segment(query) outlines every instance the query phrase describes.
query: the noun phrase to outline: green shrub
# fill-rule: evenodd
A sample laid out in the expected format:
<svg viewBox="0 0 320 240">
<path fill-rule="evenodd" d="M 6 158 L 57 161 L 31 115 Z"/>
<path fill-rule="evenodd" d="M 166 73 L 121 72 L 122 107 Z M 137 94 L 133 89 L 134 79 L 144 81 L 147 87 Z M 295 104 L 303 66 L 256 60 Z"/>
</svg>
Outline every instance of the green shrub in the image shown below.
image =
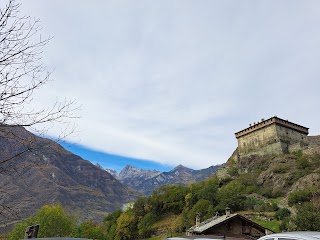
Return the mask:
<svg viewBox="0 0 320 240">
<path fill-rule="evenodd" d="M 282 197 L 284 195 L 283 192 L 279 191 L 280 190 L 275 190 L 269 187 L 264 187 L 266 188 L 262 188 L 257 192 L 261 195 L 268 198 L 275 198 Z"/>
<path fill-rule="evenodd" d="M 302 150 L 296 150 L 298 151 L 293 151 L 292 154 L 298 158 L 303 156 L 303 154 Z"/>
<path fill-rule="evenodd" d="M 229 175 L 234 177 L 239 175 L 238 170 L 238 168 L 236 167 L 229 167 L 227 171 Z"/>
<path fill-rule="evenodd" d="M 290 210 L 289 210 L 286 208 L 281 208 L 276 212 L 275 217 L 279 220 L 283 220 L 288 217 L 289 217 L 291 213 Z"/>
<path fill-rule="evenodd" d="M 233 181 L 220 188 L 219 192 L 218 190 L 217 198 L 219 202 L 218 206 L 216 206 L 215 211 L 219 211 L 225 209 L 226 207 L 230 207 L 233 211 L 236 211 L 243 210 L 244 206 L 244 201 L 246 200 L 245 191 L 245 187 L 242 183 L 235 181 Z"/>
<path fill-rule="evenodd" d="M 305 203 L 297 209 L 299 210 L 298 211 L 296 215 L 293 219 L 293 222 L 295 226 L 295 230 L 302 231 L 320 231 L 320 209 L 316 207 L 311 203 Z"/>
<path fill-rule="evenodd" d="M 261 203 L 254 206 L 254 211 L 261 212 L 268 212 L 277 211 L 278 209 L 278 208 L 277 204 L 274 203 L 262 202 Z"/>
<path fill-rule="evenodd" d="M 76 232 L 75 237 L 89 238 L 92 239 L 105 239 L 106 237 L 106 233 L 104 232 L 102 227 L 95 223 L 91 220 L 83 222 L 78 226 L 77 230 L 77 234 Z"/>
<path fill-rule="evenodd" d="M 311 163 L 308 161 L 307 156 L 303 154 L 302 150 L 297 150 L 299 151 L 294 151 L 292 154 L 295 156 L 296 160 L 296 168 L 299 169 L 304 170 L 311 167 Z M 315 157 L 311 157 L 311 161 L 313 158 Z"/>
<path fill-rule="evenodd" d="M 202 199 L 195 204 L 189 213 L 189 221 L 192 223 L 198 214 L 200 215 L 202 220 L 206 219 L 212 216 L 213 214 L 213 207 L 210 202 L 210 201 Z"/>
<path fill-rule="evenodd" d="M 310 159 L 313 164 L 313 165 L 318 166 L 319 166 L 320 162 L 320 154 L 318 153 L 314 154 L 310 157 L 312 158 Z"/>
<path fill-rule="evenodd" d="M 248 197 L 244 202 L 244 209 L 247 210 L 255 210 L 259 209 L 256 207 L 261 205 L 262 203 L 263 205 L 263 201 L 256 199 L 257 198 Z"/>
<path fill-rule="evenodd" d="M 290 175 L 288 179 L 286 180 L 288 180 L 288 184 L 291 185 L 296 182 L 296 181 L 302 177 L 307 175 L 310 172 L 306 169 L 295 169 Z"/>
<path fill-rule="evenodd" d="M 296 167 L 299 169 L 304 169 L 302 170 L 309 168 L 310 166 L 310 164 L 306 157 L 305 157 L 301 156 L 303 157 L 298 157 L 296 161 Z"/>
<path fill-rule="evenodd" d="M 289 223 L 287 219 L 286 219 L 282 221 L 281 222 L 279 225 L 280 232 L 281 231 L 283 232 L 288 231 L 289 225 Z"/>
<path fill-rule="evenodd" d="M 152 226 L 154 223 L 156 219 L 156 217 L 152 212 L 148 212 L 138 223 L 138 234 L 141 236 L 146 237 L 150 237 L 152 235 L 153 231 Z"/>
<path fill-rule="evenodd" d="M 13 229 L 8 235 L 8 239 L 11 240 L 22 239 L 27 226 L 39 224 L 40 225 L 38 235 L 38 237 L 42 238 L 47 237 L 72 237 L 76 230 L 76 218 L 73 216 L 67 213 L 65 209 L 60 205 L 46 205 L 41 207 L 34 216 L 28 218 L 22 222 L 16 225 Z"/>
<path fill-rule="evenodd" d="M 288 166 L 284 166 L 278 165 L 274 167 L 273 167 L 272 171 L 275 173 L 281 174 L 286 173 L 288 172 L 289 168 Z"/>
<path fill-rule="evenodd" d="M 289 194 L 288 198 L 288 202 L 289 206 L 291 206 L 295 204 L 306 202 L 311 200 L 313 195 L 314 191 L 313 189 L 306 189 L 298 191 Z"/>
<path fill-rule="evenodd" d="M 245 192 L 249 194 L 249 193 L 256 192 L 256 191 L 258 187 L 257 183 L 257 179 L 259 175 L 258 173 L 254 172 L 250 172 L 248 173 L 243 173 L 238 176 L 237 181 L 244 185 L 246 188 Z"/>
</svg>

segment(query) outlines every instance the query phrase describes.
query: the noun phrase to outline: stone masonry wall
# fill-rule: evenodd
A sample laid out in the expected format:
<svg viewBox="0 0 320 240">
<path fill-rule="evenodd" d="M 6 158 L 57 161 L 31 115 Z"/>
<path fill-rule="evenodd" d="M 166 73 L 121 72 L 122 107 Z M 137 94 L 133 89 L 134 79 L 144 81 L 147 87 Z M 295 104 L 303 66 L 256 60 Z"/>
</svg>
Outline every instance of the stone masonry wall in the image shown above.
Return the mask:
<svg viewBox="0 0 320 240">
<path fill-rule="evenodd" d="M 245 154 L 252 152 L 253 152 L 257 149 L 259 149 L 276 142 L 278 141 L 277 136 L 277 131 L 275 125 L 269 125 L 269 126 L 254 132 L 252 132 L 246 135 L 239 138 L 238 139 L 238 150 L 240 155 Z"/>
<path fill-rule="evenodd" d="M 238 138 L 238 151 L 240 155 L 249 154 L 256 154 L 260 155 L 269 154 L 282 154 L 294 151 L 300 149 L 304 146 L 308 145 L 307 134 L 302 133 L 277 124 L 273 124 L 262 128 L 258 130 L 247 134 Z"/>
<path fill-rule="evenodd" d="M 300 144 L 302 145 L 306 145 L 308 144 L 307 139 L 307 134 L 301 133 L 297 131 L 290 129 L 287 128 L 282 126 L 276 125 L 276 129 L 278 137 L 284 142 L 288 144 L 302 143 Z"/>
</svg>

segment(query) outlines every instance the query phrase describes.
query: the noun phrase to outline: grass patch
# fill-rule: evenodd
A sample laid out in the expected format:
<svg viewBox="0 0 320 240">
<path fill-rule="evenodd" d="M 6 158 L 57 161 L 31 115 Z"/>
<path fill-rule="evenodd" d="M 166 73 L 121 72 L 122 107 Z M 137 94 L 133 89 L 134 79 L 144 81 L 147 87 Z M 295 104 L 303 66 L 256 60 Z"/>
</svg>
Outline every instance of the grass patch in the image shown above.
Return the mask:
<svg viewBox="0 0 320 240">
<path fill-rule="evenodd" d="M 175 215 L 171 215 L 169 216 L 168 216 L 155 223 L 153 226 L 155 229 L 161 230 L 166 229 L 170 229 L 174 227 L 172 226 L 174 226 L 176 222 L 179 217 L 180 216 Z"/>
<path fill-rule="evenodd" d="M 273 217 L 275 215 L 275 211 L 269 212 L 265 212 L 249 211 L 241 211 L 236 213 L 238 213 L 238 214 L 246 216 L 250 215 L 253 216 L 254 220 L 255 218 L 256 216 L 257 218 L 261 216 Z"/>
<path fill-rule="evenodd" d="M 280 202 L 281 204 L 281 202 L 283 199 L 283 197 L 278 197 L 280 198 L 269 198 L 268 201 L 271 201 L 269 202 L 274 203 L 278 205 Z"/>
<path fill-rule="evenodd" d="M 289 166 L 283 165 L 277 165 L 273 167 L 272 170 L 274 173 L 281 174 L 287 173 L 289 170 Z"/>
<path fill-rule="evenodd" d="M 281 222 L 282 221 L 278 221 L 276 220 L 270 221 L 258 219 L 253 219 L 254 222 L 258 224 L 275 232 L 281 232 L 279 227 Z"/>
</svg>

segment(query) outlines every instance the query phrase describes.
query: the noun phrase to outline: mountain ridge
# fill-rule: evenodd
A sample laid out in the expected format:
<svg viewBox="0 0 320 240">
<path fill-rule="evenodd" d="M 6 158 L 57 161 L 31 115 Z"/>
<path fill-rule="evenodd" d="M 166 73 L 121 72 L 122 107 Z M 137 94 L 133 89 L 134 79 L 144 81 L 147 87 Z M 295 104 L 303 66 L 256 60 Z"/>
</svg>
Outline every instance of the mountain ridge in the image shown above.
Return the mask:
<svg viewBox="0 0 320 240">
<path fill-rule="evenodd" d="M 136 200 L 141 194 L 125 186 L 106 171 L 74 154 L 66 150 L 60 145 L 52 140 L 40 137 L 35 135 L 21 127 L 13 127 L 4 129 L 0 127 L 0 147 L 2 151 L 0 155 L 1 169 L 0 173 L 1 181 L 0 185 L 1 193 L 0 205 L 9 209 L 15 209 L 14 217 L 10 212 L 1 212 L 0 221 L 8 223 L 8 217 L 12 220 L 24 218 L 31 215 L 43 205 L 58 203 L 78 214 L 84 219 L 101 219 L 105 213 L 114 211 L 122 207 L 123 204 Z M 18 154 L 18 156 L 9 161 L 5 160 Z"/>
<path fill-rule="evenodd" d="M 106 170 L 112 172 L 113 176 L 120 180 L 123 184 L 144 194 L 149 195 L 157 188 L 164 185 L 169 184 L 187 185 L 191 183 L 203 180 L 209 177 L 215 173 L 222 165 L 211 166 L 207 168 L 198 170 L 194 170 L 186 167 L 180 164 L 171 170 L 167 172 L 162 172 L 155 170 L 145 170 L 134 167 L 130 165 L 126 165 L 119 173 L 113 170 Z"/>
</svg>

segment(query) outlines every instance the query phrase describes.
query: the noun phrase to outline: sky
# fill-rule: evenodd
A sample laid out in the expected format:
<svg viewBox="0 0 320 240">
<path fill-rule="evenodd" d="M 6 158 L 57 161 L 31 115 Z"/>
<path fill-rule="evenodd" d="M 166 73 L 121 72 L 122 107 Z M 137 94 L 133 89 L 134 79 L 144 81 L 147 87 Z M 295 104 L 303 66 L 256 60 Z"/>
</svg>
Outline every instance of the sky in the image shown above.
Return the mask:
<svg viewBox="0 0 320 240">
<path fill-rule="evenodd" d="M 276 1 L 234 0 L 212 1 L 165 0 L 159 1 L 141 0 L 137 1 L 59 0 L 27 0 L 22 2 L 21 12 L 41 19 L 41 35 L 54 37 L 43 51 L 43 61 L 49 69 L 53 69 L 52 81 L 34 94 L 34 108 L 49 106 L 57 99 L 75 99 L 81 107 L 79 119 L 73 119 L 77 127 L 76 134 L 67 137 L 69 149 L 84 158 L 105 167 L 120 170 L 126 163 L 143 168 L 168 170 L 180 164 L 195 169 L 199 169 L 226 162 L 237 146 L 237 142 L 234 133 L 248 127 L 250 123 L 276 116 L 310 128 L 310 135 L 320 135 L 320 130 L 318 105 L 320 101 L 319 61 L 320 55 L 320 2 L 308 0 L 302 1 L 290 0 Z M 57 137 L 60 127 L 55 125 L 48 133 L 51 137 Z"/>
</svg>

